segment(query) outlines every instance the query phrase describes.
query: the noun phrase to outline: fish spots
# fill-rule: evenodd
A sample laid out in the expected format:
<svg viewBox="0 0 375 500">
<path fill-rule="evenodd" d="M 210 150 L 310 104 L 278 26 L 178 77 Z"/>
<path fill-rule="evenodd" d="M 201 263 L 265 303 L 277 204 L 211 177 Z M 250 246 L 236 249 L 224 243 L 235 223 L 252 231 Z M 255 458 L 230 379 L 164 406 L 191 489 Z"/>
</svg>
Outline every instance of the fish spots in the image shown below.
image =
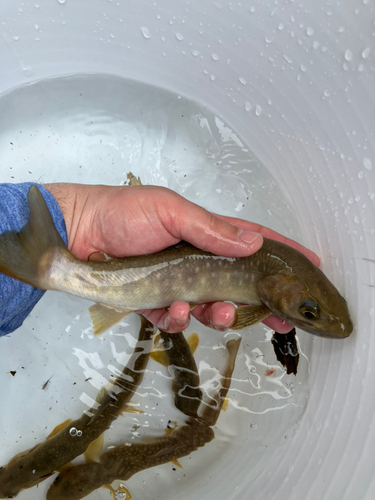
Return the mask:
<svg viewBox="0 0 375 500">
<path fill-rule="evenodd" d="M 198 266 L 195 267 L 195 272 L 198 273 L 200 272 L 200 267 Z"/>
<path fill-rule="evenodd" d="M 210 268 L 211 265 L 210 262 L 206 262 L 206 268 Z"/>
<path fill-rule="evenodd" d="M 191 284 L 193 282 L 193 278 L 192 277 L 188 277 L 187 279 L 187 283 Z"/>
</svg>

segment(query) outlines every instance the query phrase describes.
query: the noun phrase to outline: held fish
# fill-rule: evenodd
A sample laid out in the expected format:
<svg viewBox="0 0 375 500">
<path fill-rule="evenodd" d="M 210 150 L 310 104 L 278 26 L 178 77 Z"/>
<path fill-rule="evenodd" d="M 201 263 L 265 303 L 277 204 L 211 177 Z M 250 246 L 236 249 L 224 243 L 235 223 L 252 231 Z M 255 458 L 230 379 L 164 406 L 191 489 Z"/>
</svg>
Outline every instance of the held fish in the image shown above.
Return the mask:
<svg viewBox="0 0 375 500">
<path fill-rule="evenodd" d="M 211 427 L 216 423 L 229 388 L 240 341 L 240 340 L 231 340 L 227 343 L 228 357 L 227 365 L 223 374 L 220 389 L 209 405 L 205 404 L 201 415 L 197 418 L 189 417 L 186 424 L 173 430 L 170 434 L 159 437 L 147 438 L 147 442 L 135 443 L 129 443 L 118 445 L 104 453 L 100 458 L 100 463 L 88 463 L 72 467 L 62 471 L 52 484 L 47 493 L 47 500 L 78 500 L 83 498 L 99 487 L 112 483 L 116 479 L 126 481 L 136 473 L 186 456 L 211 441 L 214 437 L 214 433 Z M 116 498 L 113 490 L 113 498 Z"/>
<path fill-rule="evenodd" d="M 183 243 L 151 255 L 108 260 L 104 262 L 80 261 L 66 248 L 54 225 L 41 193 L 35 185 L 29 191 L 30 220 L 20 232 L 6 232 L 0 236 L 0 272 L 45 290 L 58 290 L 94 301 L 97 305 L 90 308 L 96 334 L 116 323 L 132 310 L 168 307 L 173 301 L 183 300 L 193 304 L 226 300 L 246 305 L 237 308 L 237 320 L 232 329 L 241 329 L 263 320 L 272 314 L 312 334 L 332 338 L 344 338 L 350 335 L 353 329 L 346 302 L 326 276 L 306 257 L 297 250 L 276 241 L 265 239 L 261 249 L 250 257 L 232 258 L 218 256 Z"/>
<path fill-rule="evenodd" d="M 68 421 L 67 425 L 60 425 L 57 433 L 53 431 L 46 441 L 16 455 L 7 464 L 0 468 L 0 498 L 13 498 L 23 489 L 29 488 L 39 483 L 48 477 L 54 472 L 84 452 L 93 441 L 98 438 L 109 428 L 112 423 L 125 409 L 142 380 L 153 345 L 153 325 L 141 316 L 141 325 L 137 343 L 133 353 L 127 365 L 122 372 L 111 385 L 111 389 L 103 388 L 98 395 L 95 406 L 74 421 Z"/>
</svg>

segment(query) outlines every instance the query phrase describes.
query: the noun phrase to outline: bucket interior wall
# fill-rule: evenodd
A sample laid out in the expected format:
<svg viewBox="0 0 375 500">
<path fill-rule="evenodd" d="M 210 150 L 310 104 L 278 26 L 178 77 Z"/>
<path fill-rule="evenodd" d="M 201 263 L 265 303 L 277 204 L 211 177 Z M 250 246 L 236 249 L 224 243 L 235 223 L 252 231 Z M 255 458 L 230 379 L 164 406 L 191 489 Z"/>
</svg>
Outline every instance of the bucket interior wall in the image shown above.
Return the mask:
<svg viewBox="0 0 375 500">
<path fill-rule="evenodd" d="M 188 499 L 194 493 L 202 498 L 307 500 L 368 500 L 375 494 L 375 456 L 373 452 L 375 400 L 372 387 L 375 271 L 375 141 L 374 137 L 375 81 L 375 6 L 366 0 L 332 5 L 324 1 L 247 2 L 141 1 L 83 1 L 62 0 L 33 2 L 4 0 L 0 7 L 1 52 L 0 107 L 0 182 L 55 181 L 122 184 L 129 169 L 146 182 L 167 186 L 211 210 L 259 222 L 300 241 L 321 256 L 323 270 L 347 299 L 356 331 L 344 341 L 299 337 L 310 363 L 305 365 L 307 394 L 298 394 L 292 427 L 284 440 L 277 427 L 289 428 L 281 412 L 265 412 L 261 421 L 270 431 L 261 448 L 251 444 L 259 438 L 247 413 L 240 416 L 244 443 L 230 446 L 230 413 L 224 417 L 227 440 L 220 441 L 221 457 L 207 476 L 195 470 L 195 481 L 166 479 L 170 493 Z M 135 483 L 134 498 L 154 498 L 147 474 Z M 4 353 L 8 348 L 15 363 L 21 359 L 16 332 L 8 339 L 1 339 Z M 0 364 L 5 387 L 9 387 L 9 363 L 3 359 Z M 65 313 L 76 314 L 73 299 L 63 298 Z M 136 120 L 137 102 L 142 102 L 148 119 Z M 70 121 L 63 114 L 70 106 L 83 111 Z M 77 97 L 78 81 L 89 82 L 81 102 Z M 20 493 L 19 498 L 43 498 L 36 489 Z M 52 316 L 58 312 L 53 293 L 46 303 Z M 139 142 L 138 156 L 125 142 L 128 137 Z M 40 304 L 38 313 L 46 322 L 54 323 Z M 28 336 L 39 321 L 35 317 L 26 326 Z M 34 357 L 42 364 L 48 362 L 42 349 Z M 73 81 L 76 102 L 69 97 L 69 81 Z M 109 492 L 102 489 L 89 498 L 104 498 Z M 18 410 L 27 408 L 29 401 L 17 400 Z M 49 141 L 48 121 L 58 120 L 50 123 L 53 140 Z M 51 339 L 54 351 L 62 345 Z M 190 112 L 188 124 L 181 116 Z M 105 143 L 94 143 L 99 134 Z M 90 124 L 90 108 L 96 120 Z M 69 340 L 61 352 L 71 349 Z M 78 302 L 83 315 L 86 304 Z M 233 155 L 233 166 L 225 155 Z M 57 147 L 56 138 L 66 145 Z"/>
</svg>

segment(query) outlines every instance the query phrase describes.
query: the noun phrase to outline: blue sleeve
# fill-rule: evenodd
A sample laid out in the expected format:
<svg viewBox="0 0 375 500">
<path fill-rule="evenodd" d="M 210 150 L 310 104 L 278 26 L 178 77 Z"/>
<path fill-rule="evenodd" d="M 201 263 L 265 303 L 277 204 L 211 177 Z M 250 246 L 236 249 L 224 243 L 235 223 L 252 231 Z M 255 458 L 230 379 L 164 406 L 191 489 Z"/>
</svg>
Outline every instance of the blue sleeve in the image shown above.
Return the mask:
<svg viewBox="0 0 375 500">
<path fill-rule="evenodd" d="M 67 233 L 63 216 L 58 204 L 50 192 L 43 186 L 28 182 L 17 184 L 0 184 L 0 234 L 9 231 L 20 231 L 27 222 L 30 214 L 27 198 L 28 192 L 32 185 L 37 185 L 41 192 L 50 212 L 57 230 L 67 246 Z M 4 275 L 0 272 L 0 336 L 4 336 L 20 327 L 25 319 L 45 292 L 44 291 Z"/>
</svg>

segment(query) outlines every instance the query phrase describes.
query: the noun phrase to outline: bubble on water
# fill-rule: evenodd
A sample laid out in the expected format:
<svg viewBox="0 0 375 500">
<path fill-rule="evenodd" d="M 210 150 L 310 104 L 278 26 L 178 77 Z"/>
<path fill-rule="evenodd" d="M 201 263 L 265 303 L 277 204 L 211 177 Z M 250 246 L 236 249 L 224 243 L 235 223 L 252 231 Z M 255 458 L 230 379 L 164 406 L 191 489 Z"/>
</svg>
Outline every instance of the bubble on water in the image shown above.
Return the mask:
<svg viewBox="0 0 375 500">
<path fill-rule="evenodd" d="M 308 36 L 312 36 L 314 34 L 314 30 L 310 27 L 307 27 L 306 32 L 306 33 Z"/>
<path fill-rule="evenodd" d="M 253 107 L 251 103 L 248 101 L 245 102 L 245 107 L 246 111 L 248 111 L 249 112 L 252 108 Z"/>
<path fill-rule="evenodd" d="M 347 49 L 344 54 L 344 57 L 346 61 L 351 61 L 353 57 L 353 55 L 351 51 L 352 50 Z"/>
<path fill-rule="evenodd" d="M 247 83 L 246 79 L 242 77 L 239 77 L 240 84 L 241 83 L 244 85 L 248 84 Z"/>
<path fill-rule="evenodd" d="M 219 60 L 219 56 L 215 53 L 212 54 L 212 59 L 215 61 Z"/>
<path fill-rule="evenodd" d="M 256 116 L 260 116 L 262 113 L 262 107 L 259 105 L 257 105 L 255 111 Z"/>
<path fill-rule="evenodd" d="M 67 3 L 66 2 L 66 0 L 58 0 L 58 3 L 63 4 Z"/>
<path fill-rule="evenodd" d="M 366 47 L 362 52 L 362 58 L 367 59 L 370 53 L 370 47 Z"/>
<path fill-rule="evenodd" d="M 180 33 L 178 31 L 175 35 L 175 36 L 178 41 L 182 41 L 184 40 L 184 36 Z"/>
<path fill-rule="evenodd" d="M 348 204 L 353 204 L 354 200 L 351 196 L 348 200 Z"/>
<path fill-rule="evenodd" d="M 358 174 L 358 179 L 363 179 L 364 175 L 363 171 L 359 171 Z"/>
<path fill-rule="evenodd" d="M 144 37 L 147 39 L 151 38 L 151 34 L 149 29 L 148 28 L 143 26 L 142 28 L 141 26 L 141 31 Z"/>
<path fill-rule="evenodd" d="M 195 49 L 193 51 L 192 49 L 192 54 L 195 58 L 196 57 L 201 53 L 197 50 Z"/>
<path fill-rule="evenodd" d="M 324 90 L 324 96 L 326 97 L 330 96 L 330 92 L 328 90 Z"/>
<path fill-rule="evenodd" d="M 372 170 L 372 163 L 370 159 L 368 158 L 363 158 L 363 166 L 368 170 Z"/>
</svg>

